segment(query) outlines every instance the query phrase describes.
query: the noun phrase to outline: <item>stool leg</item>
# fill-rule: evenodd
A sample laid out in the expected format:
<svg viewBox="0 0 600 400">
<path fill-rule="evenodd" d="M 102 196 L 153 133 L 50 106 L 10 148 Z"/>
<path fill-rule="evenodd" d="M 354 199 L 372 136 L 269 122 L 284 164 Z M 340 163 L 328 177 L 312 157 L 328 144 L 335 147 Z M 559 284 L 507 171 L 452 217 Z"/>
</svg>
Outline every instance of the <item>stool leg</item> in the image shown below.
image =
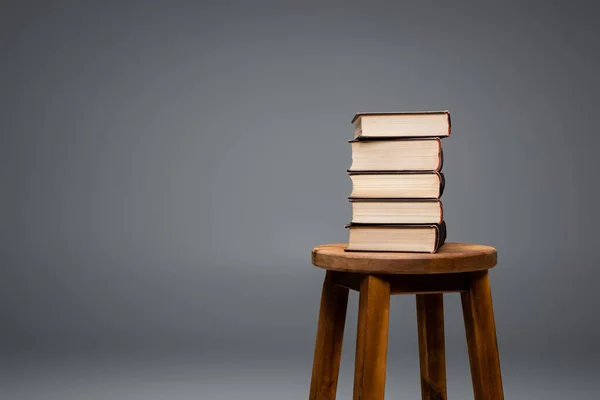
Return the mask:
<svg viewBox="0 0 600 400">
<path fill-rule="evenodd" d="M 355 365 L 354 386 L 354 400 L 383 400 L 385 392 L 386 366 L 389 318 L 390 290 L 390 285 L 388 281 L 370 275 L 363 278 L 360 287 L 358 324 Z"/>
<path fill-rule="evenodd" d="M 474 272 L 469 274 L 469 290 L 461 294 L 462 305 L 465 325 L 475 400 L 504 400 L 498 349 L 488 271 Z"/>
<path fill-rule="evenodd" d="M 422 400 L 447 400 L 444 326 L 443 294 L 416 294 L 418 329 L 418 335 L 420 362 L 421 382 Z"/>
<path fill-rule="evenodd" d="M 327 271 L 323 285 L 314 356 L 309 400 L 334 400 L 336 396 L 337 384 L 338 379 L 348 298 L 348 289 L 334 284 L 333 271 Z"/>
</svg>

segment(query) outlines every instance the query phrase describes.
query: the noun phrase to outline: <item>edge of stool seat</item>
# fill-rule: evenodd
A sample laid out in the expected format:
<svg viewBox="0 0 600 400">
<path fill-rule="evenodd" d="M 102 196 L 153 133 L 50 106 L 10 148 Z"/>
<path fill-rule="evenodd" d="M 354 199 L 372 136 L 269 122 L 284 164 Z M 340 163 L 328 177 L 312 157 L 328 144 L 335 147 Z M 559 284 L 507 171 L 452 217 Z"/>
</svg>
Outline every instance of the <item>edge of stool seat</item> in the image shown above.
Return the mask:
<svg viewBox="0 0 600 400">
<path fill-rule="evenodd" d="M 472 272 L 492 269 L 497 263 L 497 250 L 490 246 L 475 244 L 449 242 L 440 247 L 437 253 L 363 252 L 344 252 L 347 243 L 326 244 L 315 246 L 312 250 L 312 265 L 328 270 L 346 272 L 376 274 L 434 274 Z"/>
</svg>

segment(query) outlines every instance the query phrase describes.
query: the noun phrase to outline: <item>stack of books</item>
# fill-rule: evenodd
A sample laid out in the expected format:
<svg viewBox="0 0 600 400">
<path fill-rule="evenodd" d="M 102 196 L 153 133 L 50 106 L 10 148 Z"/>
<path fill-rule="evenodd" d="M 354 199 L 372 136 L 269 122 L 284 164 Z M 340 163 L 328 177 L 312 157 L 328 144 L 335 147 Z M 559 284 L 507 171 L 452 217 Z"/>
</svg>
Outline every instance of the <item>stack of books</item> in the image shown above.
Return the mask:
<svg viewBox="0 0 600 400">
<path fill-rule="evenodd" d="M 346 251 L 420 252 L 435 253 L 443 244 L 446 238 L 446 228 L 441 200 L 444 189 L 442 138 L 449 136 L 451 128 L 450 115 L 446 110 L 423 112 L 381 113 L 358 113 L 353 117 L 354 138 L 350 140 L 352 151 L 352 163 L 347 172 L 352 181 L 352 192 L 349 198 L 352 206 L 352 222 L 346 226 L 349 230 L 349 242 Z"/>
</svg>

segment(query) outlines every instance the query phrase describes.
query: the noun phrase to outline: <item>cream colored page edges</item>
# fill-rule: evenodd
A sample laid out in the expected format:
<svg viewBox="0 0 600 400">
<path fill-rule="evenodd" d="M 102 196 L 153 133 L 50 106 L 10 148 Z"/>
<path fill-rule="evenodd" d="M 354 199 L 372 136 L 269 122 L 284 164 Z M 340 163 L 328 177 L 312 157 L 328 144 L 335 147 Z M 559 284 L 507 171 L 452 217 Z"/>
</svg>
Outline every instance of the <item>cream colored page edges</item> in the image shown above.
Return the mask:
<svg viewBox="0 0 600 400">
<path fill-rule="evenodd" d="M 424 115 L 416 114 L 406 114 L 404 115 L 366 116 L 361 116 L 362 136 L 378 136 L 387 137 L 402 136 L 407 137 L 444 136 L 448 135 L 448 114 L 428 114 Z"/>
<path fill-rule="evenodd" d="M 408 170 L 435 169 L 439 164 L 439 151 L 440 153 L 439 141 L 435 140 L 417 140 L 415 141 L 386 141 L 358 142 L 352 143 L 352 163 L 351 170 L 359 171 L 362 170 Z"/>
<path fill-rule="evenodd" d="M 363 227 L 359 228 L 351 228 L 349 236 L 349 249 L 359 249 L 377 251 L 402 251 L 410 248 L 410 251 L 417 251 L 430 252 L 434 250 L 435 232 L 435 228 L 409 228 L 405 229 L 383 228 L 374 228 Z M 359 243 L 359 248 L 354 244 Z"/>
<path fill-rule="evenodd" d="M 351 196 L 356 197 L 404 198 L 435 197 L 439 196 L 440 184 L 440 177 L 436 174 L 404 174 L 402 175 L 350 175 L 353 185 Z"/>
<path fill-rule="evenodd" d="M 407 224 L 424 223 L 439 223 L 441 219 L 441 209 L 439 203 L 435 202 L 352 202 L 353 214 L 352 222 L 359 223 L 403 223 Z"/>
</svg>

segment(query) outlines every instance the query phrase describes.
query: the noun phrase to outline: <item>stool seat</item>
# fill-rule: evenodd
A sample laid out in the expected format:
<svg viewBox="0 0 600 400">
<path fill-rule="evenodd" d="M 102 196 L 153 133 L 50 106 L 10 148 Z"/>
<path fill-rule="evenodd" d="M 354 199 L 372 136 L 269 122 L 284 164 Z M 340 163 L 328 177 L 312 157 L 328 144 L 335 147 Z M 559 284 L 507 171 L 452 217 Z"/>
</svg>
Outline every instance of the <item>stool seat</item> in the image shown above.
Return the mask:
<svg viewBox="0 0 600 400">
<path fill-rule="evenodd" d="M 435 254 L 425 253 L 358 252 L 350 252 L 344 251 L 348 243 L 339 243 L 315 246 L 312 251 L 312 264 L 328 270 L 344 272 L 375 274 L 442 274 L 480 271 L 489 269 L 495 266 L 497 262 L 497 253 L 495 248 L 485 245 L 461 243 L 445 243 Z"/>
</svg>

